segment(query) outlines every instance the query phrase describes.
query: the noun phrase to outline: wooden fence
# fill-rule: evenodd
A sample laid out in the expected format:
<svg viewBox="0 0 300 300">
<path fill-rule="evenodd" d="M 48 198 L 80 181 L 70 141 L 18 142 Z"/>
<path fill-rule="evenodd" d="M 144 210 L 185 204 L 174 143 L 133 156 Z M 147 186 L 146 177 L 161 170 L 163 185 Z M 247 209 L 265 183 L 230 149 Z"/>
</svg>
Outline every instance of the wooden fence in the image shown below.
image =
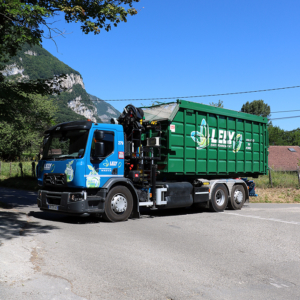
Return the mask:
<svg viewBox="0 0 300 300">
<path fill-rule="evenodd" d="M 35 173 L 36 167 L 36 163 L 34 162 L 6 162 L 0 161 L 0 176 L 11 177 L 22 177 L 27 176 L 36 177 L 36 171 Z"/>
</svg>

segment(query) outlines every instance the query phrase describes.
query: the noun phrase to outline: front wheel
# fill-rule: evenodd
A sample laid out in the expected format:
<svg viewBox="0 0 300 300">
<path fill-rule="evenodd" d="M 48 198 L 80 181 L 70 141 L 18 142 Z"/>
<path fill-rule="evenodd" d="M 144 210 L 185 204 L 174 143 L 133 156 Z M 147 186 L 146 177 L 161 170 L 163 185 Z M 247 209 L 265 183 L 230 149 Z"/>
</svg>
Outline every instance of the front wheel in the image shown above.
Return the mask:
<svg viewBox="0 0 300 300">
<path fill-rule="evenodd" d="M 228 202 L 228 195 L 227 188 L 222 184 L 216 184 L 211 194 L 210 210 L 214 212 L 221 212 L 225 210 L 227 206 Z"/>
<path fill-rule="evenodd" d="M 118 222 L 127 220 L 131 214 L 133 207 L 133 198 L 131 193 L 128 188 L 127 188 L 123 186 L 118 186 L 113 188 L 109 191 L 109 192 L 106 198 L 105 207 L 104 217 L 107 221 L 114 222 Z"/>
</svg>

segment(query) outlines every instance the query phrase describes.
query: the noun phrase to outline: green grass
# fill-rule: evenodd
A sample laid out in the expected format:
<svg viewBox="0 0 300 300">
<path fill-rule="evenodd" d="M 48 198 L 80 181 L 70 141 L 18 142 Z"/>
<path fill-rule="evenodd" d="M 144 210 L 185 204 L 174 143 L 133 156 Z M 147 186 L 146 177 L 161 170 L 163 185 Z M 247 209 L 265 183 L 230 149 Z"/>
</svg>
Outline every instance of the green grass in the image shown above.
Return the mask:
<svg viewBox="0 0 300 300">
<path fill-rule="evenodd" d="M 294 197 L 294 201 L 300 203 L 300 196 L 298 195 Z"/>
<path fill-rule="evenodd" d="M 22 164 L 23 175 L 26 176 L 32 176 L 32 162 L 12 162 L 10 168 L 10 162 L 3 162 L 2 160 L 1 165 L 0 177 L 1 176 L 8 177 L 12 177 L 21 176 L 21 171 L 20 164 Z"/>
<path fill-rule="evenodd" d="M 296 172 L 274 172 L 274 171 L 271 173 L 272 177 L 273 187 L 276 188 L 299 188 L 299 184 L 297 174 Z M 270 188 L 271 186 L 269 182 L 269 175 L 262 175 L 264 176 L 259 176 L 259 178 L 249 178 L 249 179 L 253 180 L 258 188 Z"/>
<path fill-rule="evenodd" d="M 28 161 L 37 160 L 38 158 L 38 154 L 36 153 L 22 153 L 22 157 L 21 157 L 22 159 L 20 160 L 24 161 Z"/>
<path fill-rule="evenodd" d="M 1 165 L 0 182 L 0 186 L 5 187 L 20 189 L 29 190 L 38 190 L 37 180 L 32 174 L 32 162 L 21 162 L 23 163 L 16 162 L 12 162 L 11 164 L 8 162 L 3 162 L 2 160 Z M 22 178 L 21 176 L 21 171 L 20 164 L 22 164 L 23 176 Z"/>
</svg>

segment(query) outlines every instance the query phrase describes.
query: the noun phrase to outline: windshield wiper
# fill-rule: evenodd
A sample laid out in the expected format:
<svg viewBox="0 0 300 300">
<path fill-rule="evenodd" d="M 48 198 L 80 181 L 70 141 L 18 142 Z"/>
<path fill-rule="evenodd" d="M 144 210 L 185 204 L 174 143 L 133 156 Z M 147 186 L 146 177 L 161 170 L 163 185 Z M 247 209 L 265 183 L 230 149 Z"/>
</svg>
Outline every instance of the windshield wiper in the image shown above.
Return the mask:
<svg viewBox="0 0 300 300">
<path fill-rule="evenodd" d="M 77 156 L 71 155 L 64 155 L 56 158 L 60 159 L 71 158 L 77 158 Z"/>
</svg>

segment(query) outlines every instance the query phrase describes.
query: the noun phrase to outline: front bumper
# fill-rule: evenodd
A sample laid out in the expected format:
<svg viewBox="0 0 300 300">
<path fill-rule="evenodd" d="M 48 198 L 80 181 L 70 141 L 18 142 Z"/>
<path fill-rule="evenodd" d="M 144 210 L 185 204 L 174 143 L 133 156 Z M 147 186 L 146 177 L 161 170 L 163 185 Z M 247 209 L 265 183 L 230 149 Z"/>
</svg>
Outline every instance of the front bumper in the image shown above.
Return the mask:
<svg viewBox="0 0 300 300">
<path fill-rule="evenodd" d="M 104 213 L 104 204 L 105 200 L 103 197 L 93 196 L 87 196 L 85 192 L 82 193 L 82 198 L 78 201 L 71 201 L 71 196 L 80 194 L 77 192 L 57 192 L 42 190 L 38 191 L 37 203 L 38 207 L 42 210 L 54 212 L 57 212 L 74 215 L 83 215 L 85 216 L 91 214 Z"/>
</svg>

